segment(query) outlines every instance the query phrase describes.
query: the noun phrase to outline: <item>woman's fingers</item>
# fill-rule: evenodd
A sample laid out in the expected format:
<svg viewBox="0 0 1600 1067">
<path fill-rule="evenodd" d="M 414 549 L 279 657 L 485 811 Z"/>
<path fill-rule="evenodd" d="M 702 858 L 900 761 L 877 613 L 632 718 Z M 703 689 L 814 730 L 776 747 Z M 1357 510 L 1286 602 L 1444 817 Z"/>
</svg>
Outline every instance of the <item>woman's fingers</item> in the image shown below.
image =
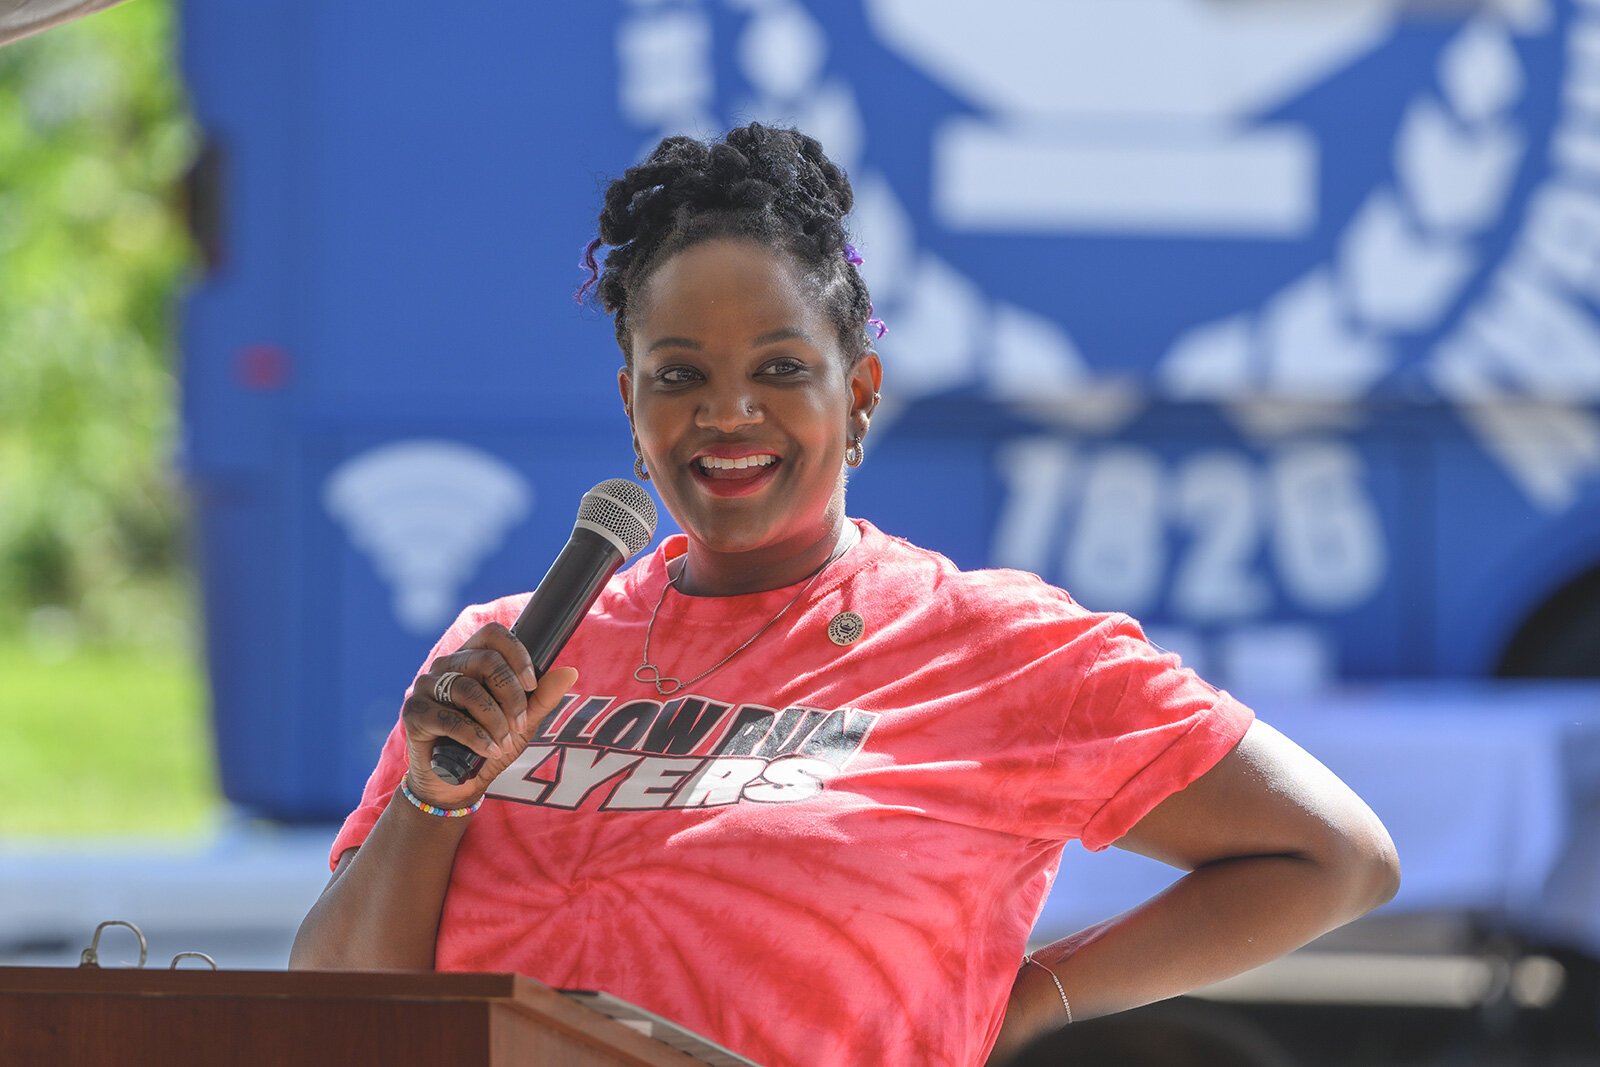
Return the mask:
<svg viewBox="0 0 1600 1067">
<path fill-rule="evenodd" d="M 537 728 L 547 715 L 555 709 L 577 680 L 578 672 L 572 667 L 560 666 L 553 668 L 538 680 L 536 687 L 527 695 L 526 708 L 516 722 L 518 733 L 526 740 L 530 731 Z"/>
<path fill-rule="evenodd" d="M 484 733 L 487 750 L 480 753 L 496 760 L 512 742 L 510 723 L 499 701 L 472 676 L 463 674 L 456 678 L 449 694 L 448 709 L 465 715 Z"/>
<path fill-rule="evenodd" d="M 450 737 L 477 753 L 491 759 L 501 750 L 492 732 L 498 724 L 489 715 L 501 717 L 497 703 L 472 678 L 459 674 L 451 680 L 449 687 L 450 704 L 441 702 L 435 697 L 438 684 L 445 673 L 421 675 L 402 712 L 408 733 L 414 741 L 431 743 L 435 738 Z M 478 716 L 490 720 L 483 723 Z"/>
<path fill-rule="evenodd" d="M 519 639 L 503 624 L 496 622 L 485 625 L 463 644 L 462 649 L 483 648 L 499 653 L 520 683 L 524 692 L 530 692 L 535 688 L 537 681 L 535 669 L 528 651 Z"/>
<path fill-rule="evenodd" d="M 501 655 L 516 678 L 516 691 L 497 691 L 497 696 L 503 696 L 503 705 L 508 700 L 515 705 L 505 708 L 516 732 L 520 734 L 524 731 L 527 717 L 526 706 L 527 698 L 538 686 L 538 677 L 530 656 L 525 646 L 512 632 L 499 624 L 492 624 L 478 631 L 487 646 Z"/>
<path fill-rule="evenodd" d="M 477 775 L 477 784 L 485 790 L 508 764 L 523 752 L 530 740 L 530 735 L 538 729 L 540 724 L 560 703 L 577 679 L 577 671 L 570 667 L 556 667 L 539 679 L 533 691 L 527 695 L 526 711 L 517 719 L 515 740 L 509 745 L 504 761 L 491 760 L 485 763 Z"/>
<path fill-rule="evenodd" d="M 435 660 L 431 667 L 431 675 L 441 677 L 453 672 L 462 675 L 450 689 L 448 703 L 471 713 L 478 722 L 490 731 L 496 741 L 502 743 L 509 740 L 514 720 L 524 710 L 526 697 L 518 674 L 498 650 L 484 648 L 462 650 Z"/>
<path fill-rule="evenodd" d="M 555 668 L 542 678 L 537 676 L 526 648 L 503 624 L 490 623 L 479 630 L 455 652 L 435 659 L 428 672 L 418 677 L 402 713 L 410 740 L 412 780 L 454 795 L 483 788 L 526 748 L 528 735 L 555 709 L 577 679 L 577 672 L 569 667 Z M 454 789 L 437 780 L 431 769 L 432 749 L 440 737 L 458 741 L 485 759 L 475 782 Z"/>
</svg>

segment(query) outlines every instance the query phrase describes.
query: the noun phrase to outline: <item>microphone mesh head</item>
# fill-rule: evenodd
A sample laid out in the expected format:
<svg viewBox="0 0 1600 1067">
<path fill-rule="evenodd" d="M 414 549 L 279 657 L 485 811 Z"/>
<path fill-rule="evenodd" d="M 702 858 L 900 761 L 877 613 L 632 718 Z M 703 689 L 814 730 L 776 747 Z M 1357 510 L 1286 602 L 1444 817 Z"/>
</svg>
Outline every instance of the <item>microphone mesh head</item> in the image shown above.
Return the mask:
<svg viewBox="0 0 1600 1067">
<path fill-rule="evenodd" d="M 578 520 L 599 526 L 612 533 L 627 549 L 625 558 L 635 555 L 647 545 L 653 537 L 657 521 L 657 512 L 653 501 L 642 486 L 628 479 L 616 478 L 598 484 L 583 496 L 578 512 Z"/>
</svg>

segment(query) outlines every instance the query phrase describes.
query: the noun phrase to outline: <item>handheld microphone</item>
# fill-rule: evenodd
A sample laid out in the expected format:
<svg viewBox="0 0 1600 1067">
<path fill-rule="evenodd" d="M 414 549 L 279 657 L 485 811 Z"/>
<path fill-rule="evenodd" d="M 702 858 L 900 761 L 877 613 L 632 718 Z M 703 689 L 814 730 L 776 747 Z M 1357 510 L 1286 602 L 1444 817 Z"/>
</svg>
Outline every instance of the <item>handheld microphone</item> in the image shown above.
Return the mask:
<svg viewBox="0 0 1600 1067">
<path fill-rule="evenodd" d="M 532 594 L 511 631 L 527 649 L 537 674 L 543 677 L 607 583 L 623 562 L 651 542 L 658 519 L 654 503 L 641 485 L 621 478 L 604 481 L 583 496 L 571 536 Z M 486 759 L 453 739 L 441 738 L 435 745 L 430 767 L 443 781 L 456 785 L 475 778 Z"/>
</svg>

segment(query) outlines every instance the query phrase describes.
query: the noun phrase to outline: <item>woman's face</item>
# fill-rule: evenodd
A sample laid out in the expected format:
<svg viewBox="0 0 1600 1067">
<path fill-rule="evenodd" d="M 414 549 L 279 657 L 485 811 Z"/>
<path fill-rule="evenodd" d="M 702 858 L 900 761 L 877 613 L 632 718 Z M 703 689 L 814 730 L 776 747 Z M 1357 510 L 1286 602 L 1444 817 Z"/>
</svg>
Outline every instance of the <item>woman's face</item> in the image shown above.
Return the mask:
<svg viewBox="0 0 1600 1067">
<path fill-rule="evenodd" d="M 881 372 L 876 355 L 868 352 L 848 368 L 835 325 L 807 290 L 791 257 L 746 240 L 714 239 L 696 244 L 664 261 L 649 278 L 631 320 L 632 366 L 621 373 L 620 386 L 640 451 L 662 500 L 692 540 L 717 553 L 755 553 L 751 561 L 768 563 L 803 554 L 837 535 L 843 512 L 843 455 L 850 437 L 864 434 Z"/>
</svg>

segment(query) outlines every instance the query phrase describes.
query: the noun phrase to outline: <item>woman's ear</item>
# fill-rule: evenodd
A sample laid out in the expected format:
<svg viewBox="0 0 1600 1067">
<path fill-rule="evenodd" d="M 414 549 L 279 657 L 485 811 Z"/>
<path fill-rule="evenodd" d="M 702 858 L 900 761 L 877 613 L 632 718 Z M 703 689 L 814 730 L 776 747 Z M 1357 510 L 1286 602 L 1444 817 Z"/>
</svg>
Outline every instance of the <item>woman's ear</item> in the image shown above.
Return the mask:
<svg viewBox="0 0 1600 1067">
<path fill-rule="evenodd" d="M 882 368 L 880 359 L 875 351 L 869 349 L 858 357 L 850 372 L 850 386 L 852 399 L 850 421 L 856 437 L 864 438 L 869 427 L 871 418 L 879 402 L 882 379 Z"/>
<path fill-rule="evenodd" d="M 618 381 L 619 391 L 624 409 L 631 426 L 633 421 L 632 408 L 632 397 L 631 376 L 628 368 L 624 366 L 618 370 Z"/>
</svg>

